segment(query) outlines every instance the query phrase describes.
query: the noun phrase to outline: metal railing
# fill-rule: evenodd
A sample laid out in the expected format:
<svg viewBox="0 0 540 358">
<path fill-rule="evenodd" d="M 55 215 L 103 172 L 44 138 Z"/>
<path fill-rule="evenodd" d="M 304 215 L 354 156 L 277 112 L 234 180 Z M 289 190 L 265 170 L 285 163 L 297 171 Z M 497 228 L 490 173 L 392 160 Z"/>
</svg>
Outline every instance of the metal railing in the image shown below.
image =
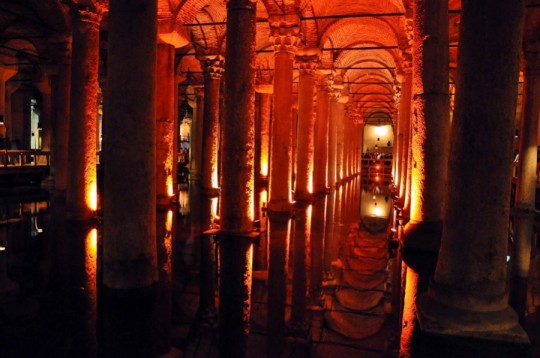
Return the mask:
<svg viewBox="0 0 540 358">
<path fill-rule="evenodd" d="M 0 168 L 31 167 L 29 166 L 40 167 L 46 167 L 50 166 L 50 152 L 46 151 L 38 150 L 0 150 Z"/>
</svg>

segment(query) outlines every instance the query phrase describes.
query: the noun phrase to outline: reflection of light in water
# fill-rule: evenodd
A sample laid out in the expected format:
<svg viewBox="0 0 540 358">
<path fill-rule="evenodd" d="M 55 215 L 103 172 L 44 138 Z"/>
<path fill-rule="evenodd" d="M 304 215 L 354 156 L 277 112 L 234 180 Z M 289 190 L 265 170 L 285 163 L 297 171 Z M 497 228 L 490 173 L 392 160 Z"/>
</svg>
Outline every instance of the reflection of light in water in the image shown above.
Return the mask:
<svg viewBox="0 0 540 358">
<path fill-rule="evenodd" d="M 89 208 L 93 211 L 97 211 L 97 200 L 98 202 L 97 193 L 97 185 L 95 181 L 93 181 L 90 185 L 88 189 L 87 196 L 87 204 Z"/>
<path fill-rule="evenodd" d="M 178 195 L 179 201 L 178 199 L 179 207 L 179 212 L 182 216 L 183 215 L 189 214 L 189 195 L 188 191 L 182 190 L 180 190 Z"/>
<path fill-rule="evenodd" d="M 6 247 L 4 246 L 0 246 L 0 252 L 5 251 L 6 251 Z"/>
<path fill-rule="evenodd" d="M 172 240 L 173 218 L 173 211 L 169 210 L 167 213 L 165 225 L 165 236 L 163 241 L 163 245 L 165 249 L 166 253 L 166 257 L 165 261 L 163 265 L 163 269 L 169 274 L 172 270 L 171 258 L 172 256 Z"/>
<path fill-rule="evenodd" d="M 166 231 L 168 232 L 172 231 L 173 218 L 173 214 L 172 210 L 169 210 L 167 213 L 166 221 L 165 226 Z"/>
<path fill-rule="evenodd" d="M 86 236 L 85 241 L 85 262 L 86 284 L 86 288 L 93 299 L 97 293 L 96 289 L 97 281 L 96 283 L 97 265 L 97 228 L 92 228 Z"/>
<path fill-rule="evenodd" d="M 217 197 L 215 197 L 211 199 L 210 216 L 212 225 L 210 226 L 214 226 L 213 222 L 217 219 L 219 219 L 218 212 L 218 204 L 219 198 Z"/>
</svg>

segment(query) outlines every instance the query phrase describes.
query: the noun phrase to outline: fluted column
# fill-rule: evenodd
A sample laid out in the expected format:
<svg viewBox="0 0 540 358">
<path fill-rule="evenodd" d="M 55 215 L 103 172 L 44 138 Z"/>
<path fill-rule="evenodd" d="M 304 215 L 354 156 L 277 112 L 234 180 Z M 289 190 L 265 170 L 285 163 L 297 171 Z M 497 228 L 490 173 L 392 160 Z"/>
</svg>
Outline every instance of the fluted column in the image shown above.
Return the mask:
<svg viewBox="0 0 540 358">
<path fill-rule="evenodd" d="M 442 239 L 435 272 L 427 293 L 421 296 L 417 312 L 422 329 L 426 332 L 520 342 L 527 342 L 527 336 L 518 324 L 517 316 L 508 304 L 506 255 L 507 251 L 513 139 L 522 27 L 525 1 L 487 0 L 463 1 L 461 17 L 460 53 L 458 61 L 458 79 L 451 141 L 452 147 L 449 163 L 448 189 Z"/>
<path fill-rule="evenodd" d="M 99 26 L 101 19 L 101 15 L 98 10 L 93 11 L 81 8 L 76 11 L 73 18 L 72 63 L 71 82 L 70 115 L 68 154 L 68 160 L 69 174 L 66 201 L 68 214 L 71 219 L 80 220 L 87 220 L 93 217 L 97 208 L 97 162 L 96 151 L 98 140 L 98 75 L 99 53 Z"/>
<path fill-rule="evenodd" d="M 200 268 L 200 277 L 201 281 L 199 315 L 203 320 L 213 322 L 217 315 L 215 303 L 215 294 L 216 284 L 215 280 L 216 266 L 213 236 L 205 235 L 205 231 L 215 228 L 214 222 L 217 215 L 217 199 L 219 195 L 218 167 L 219 153 L 218 149 L 219 143 L 219 113 L 220 83 L 224 67 L 224 58 L 218 54 L 214 56 L 205 56 L 201 61 L 204 73 L 204 106 L 202 147 L 201 188 L 201 227 L 202 231 L 200 251 L 201 255 Z"/>
<path fill-rule="evenodd" d="M 220 203 L 221 231 L 219 237 L 220 262 L 219 347 L 219 357 L 245 357 L 247 350 L 247 340 L 249 332 L 251 289 L 253 234 L 254 147 L 255 62 L 256 16 L 256 2 L 251 0 L 230 0 L 227 4 L 227 31 L 224 81 L 225 85 L 224 94 L 225 95 L 221 149 L 221 184 Z"/>
<path fill-rule="evenodd" d="M 113 289 L 139 289 L 151 286 L 158 279 L 156 239 L 156 220 L 155 105 L 157 0 L 111 0 L 109 14 L 108 53 L 107 66 L 108 70 L 104 128 L 102 145 L 103 151 L 104 195 L 103 206 L 103 282 L 106 287 Z M 76 60 L 74 56 L 73 61 L 75 67 Z"/>
<path fill-rule="evenodd" d="M 289 224 L 292 212 L 291 189 L 291 176 L 292 164 L 291 160 L 292 142 L 292 97 L 293 61 L 298 41 L 299 28 L 294 21 L 295 17 L 279 17 L 269 19 L 272 26 L 272 39 L 274 44 L 275 64 L 273 116 L 271 127 L 271 146 L 269 186 L 269 202 L 268 207 L 270 248 L 268 294 L 268 310 L 273 313 L 268 315 L 267 324 L 268 339 L 267 344 L 267 355 L 273 357 L 282 357 L 285 340 L 285 320 L 287 261 L 287 251 L 289 239 Z"/>
<path fill-rule="evenodd" d="M 177 133 L 178 121 L 175 108 L 175 64 L 174 57 L 175 49 L 173 45 L 166 43 L 158 43 L 157 48 L 156 83 L 155 89 L 156 91 L 156 112 L 155 116 L 156 126 L 156 186 L 157 204 L 161 206 L 166 206 L 175 195 L 176 191 L 177 163 L 177 154 L 178 142 Z"/>
<path fill-rule="evenodd" d="M 295 222 L 293 258 L 293 290 L 292 295 L 291 326 L 302 331 L 306 331 L 306 294 L 307 290 L 306 263 L 306 245 L 310 240 L 311 229 L 310 225 L 311 217 L 309 208 L 312 202 L 312 188 L 314 157 L 314 132 L 315 118 L 313 112 L 314 89 L 315 83 L 315 72 L 319 59 L 318 54 L 307 51 L 295 57 L 300 71 L 298 90 L 298 140 L 296 185 L 295 192 L 295 205 L 296 209 Z"/>
<path fill-rule="evenodd" d="M 512 259 L 512 274 L 511 303 L 519 315 L 523 315 L 526 307 L 527 279 L 529 274 L 532 243 L 534 232 L 535 201 L 537 178 L 537 145 L 538 121 L 540 110 L 538 98 L 540 94 L 540 46 L 536 44 L 525 44 L 525 63 L 524 107 L 519 136 L 519 157 L 514 209 L 514 224 L 515 252 Z"/>
<path fill-rule="evenodd" d="M 413 0 L 413 42 L 412 46 L 413 56 L 413 103 L 414 107 L 412 119 L 412 159 L 411 204 L 410 221 L 405 228 L 403 248 L 424 251 L 437 251 L 440 241 L 448 157 L 449 109 L 448 34 L 448 0 Z"/>
</svg>

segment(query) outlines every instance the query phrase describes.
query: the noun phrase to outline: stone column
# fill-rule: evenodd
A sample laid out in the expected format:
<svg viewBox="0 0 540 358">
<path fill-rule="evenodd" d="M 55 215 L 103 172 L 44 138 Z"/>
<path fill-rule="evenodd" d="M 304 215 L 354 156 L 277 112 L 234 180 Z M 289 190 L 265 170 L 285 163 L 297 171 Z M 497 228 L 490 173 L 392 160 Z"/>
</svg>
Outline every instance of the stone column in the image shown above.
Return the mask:
<svg viewBox="0 0 540 358">
<path fill-rule="evenodd" d="M 202 231 L 201 224 L 202 214 L 201 203 L 201 179 L 202 149 L 203 121 L 204 119 L 204 86 L 199 85 L 194 87 L 196 95 L 196 100 L 190 134 L 191 140 L 190 144 L 189 173 L 189 198 L 190 208 L 191 230 L 191 237 L 194 242 L 199 242 Z"/>
<path fill-rule="evenodd" d="M 256 90 L 258 94 L 258 106 L 256 128 L 255 132 L 257 136 L 256 138 L 255 179 L 255 219 L 259 221 L 261 235 L 254 264 L 256 265 L 255 269 L 262 270 L 266 270 L 268 265 L 268 241 L 266 233 L 267 223 L 267 216 L 262 212 L 266 209 L 268 198 L 268 183 L 269 161 L 271 112 L 273 88 L 272 83 L 263 83 L 256 85 Z M 271 80 L 266 81 L 271 82 Z"/>
<path fill-rule="evenodd" d="M 332 84 L 331 100 L 329 101 L 328 132 L 328 184 L 330 191 L 327 203 L 326 222 L 324 248 L 324 269 L 327 275 L 327 279 L 332 279 L 331 261 L 336 258 L 337 243 L 334 235 L 335 229 L 334 217 L 336 209 L 336 201 L 337 197 L 336 193 L 337 181 L 337 131 L 338 119 L 340 115 L 340 109 L 341 85 Z"/>
<path fill-rule="evenodd" d="M 526 307 L 527 284 L 530 265 L 532 242 L 534 230 L 535 201 L 537 177 L 537 146 L 538 120 L 540 111 L 538 97 L 540 93 L 540 47 L 527 44 L 525 48 L 525 68 L 524 105 L 523 116 L 519 133 L 519 158 L 514 209 L 514 222 L 515 252 L 512 259 L 512 271 L 511 304 L 520 316 L 524 314 Z"/>
<path fill-rule="evenodd" d="M 53 79 L 52 97 L 53 101 L 53 146 L 51 154 L 51 169 L 54 179 L 54 187 L 56 192 L 65 194 L 67 189 L 68 177 L 68 148 L 69 130 L 70 108 L 71 76 L 71 38 L 63 38 L 55 43 L 58 68 L 57 74 Z"/>
<path fill-rule="evenodd" d="M 89 220 L 94 216 L 97 209 L 97 155 L 96 151 L 98 139 L 97 129 L 98 113 L 98 74 L 99 52 L 99 24 L 101 20 L 101 13 L 81 8 L 75 12 L 73 19 L 73 43 L 71 83 L 70 112 L 68 155 L 68 162 L 69 174 L 66 198 L 67 211 L 70 219 L 79 220 Z"/>
<path fill-rule="evenodd" d="M 448 32 L 448 0 L 413 0 L 413 74 L 412 83 L 413 87 L 412 146 L 411 214 L 410 220 L 405 229 L 403 245 L 405 249 L 436 252 L 440 243 L 448 157 L 449 111 Z"/>
<path fill-rule="evenodd" d="M 249 332 L 252 266 L 253 232 L 254 147 L 255 58 L 256 22 L 256 2 L 251 0 L 229 0 L 227 4 L 227 31 L 225 65 L 224 111 L 222 127 L 221 158 L 221 187 L 220 200 L 221 232 L 219 238 L 220 261 L 219 348 L 220 357 L 244 357 L 247 352 L 247 341 Z"/>
<path fill-rule="evenodd" d="M 331 95 L 331 100 L 329 101 L 328 132 L 328 186 L 333 189 L 336 185 L 337 179 L 337 132 L 339 112 L 339 99 L 341 95 L 341 86 L 334 83 Z"/>
<path fill-rule="evenodd" d="M 103 213 L 103 281 L 105 286 L 111 289 L 141 289 L 150 286 L 158 280 L 156 238 L 156 192 L 155 95 L 157 36 L 157 0 L 117 0 L 110 3 L 109 22 L 109 47 L 107 67 L 108 71 L 105 116 L 102 145 L 103 155 L 104 190 Z"/>
<path fill-rule="evenodd" d="M 9 137 L 9 132 L 8 127 L 11 123 L 8 122 L 8 116 L 6 112 L 6 99 L 8 92 L 6 89 L 6 82 L 12 77 L 17 74 L 17 68 L 9 67 L 0 65 L 0 126 L 4 126 L 1 128 L 4 133 L 4 137 Z"/>
<path fill-rule="evenodd" d="M 328 120 L 329 92 L 332 81 L 328 74 L 323 74 L 319 79 L 317 90 L 317 101 L 316 116 L 314 134 L 315 138 L 314 149 L 313 179 L 314 197 L 313 210 L 311 228 L 311 259 L 310 296 L 311 302 L 316 305 L 321 304 L 323 265 L 323 245 L 325 236 L 325 232 L 327 193 L 327 172 L 328 138 Z"/>
<path fill-rule="evenodd" d="M 314 156 L 314 133 L 315 119 L 313 111 L 315 76 L 314 72 L 319 61 L 319 54 L 307 51 L 296 58 L 300 73 L 298 89 L 298 140 L 297 169 L 295 195 L 295 205 L 296 209 L 293 254 L 293 284 L 291 317 L 290 322 L 292 327 L 301 331 L 306 332 L 306 294 L 307 290 L 306 263 L 306 245 L 310 240 L 311 229 L 310 225 L 311 217 L 309 208 L 312 202 L 312 187 Z"/>
<path fill-rule="evenodd" d="M 527 336 L 518 324 L 517 314 L 508 306 L 506 254 L 507 250 L 513 137 L 516 106 L 516 96 L 524 7 L 524 1 L 488 0 L 463 2 L 461 16 L 460 54 L 458 62 L 458 79 L 451 141 L 452 147 L 449 163 L 448 190 L 446 194 L 446 207 L 441 244 L 434 276 L 427 293 L 420 297 L 417 313 L 422 327 L 425 332 L 519 342 L 527 342 Z"/>
<path fill-rule="evenodd" d="M 213 235 L 204 234 L 205 231 L 215 228 L 214 221 L 217 215 L 217 199 L 219 195 L 218 168 L 219 153 L 218 149 L 219 143 L 219 114 L 220 84 L 224 66 L 224 58 L 218 54 L 214 56 L 205 56 L 201 61 L 205 78 L 204 89 L 205 93 L 203 123 L 202 151 L 201 184 L 201 230 L 202 230 L 200 251 L 201 255 L 200 270 L 200 282 L 201 280 L 199 315 L 205 322 L 214 322 L 217 317 L 217 312 L 215 304 L 216 274 L 216 267 Z"/>
<path fill-rule="evenodd" d="M 405 194 L 408 165 L 407 167 L 410 149 L 409 143 L 410 135 L 411 99 L 412 82 L 410 62 L 403 61 L 403 72 L 398 75 L 398 79 L 401 83 L 401 97 L 398 115 L 398 131 L 397 140 L 394 141 L 398 148 L 399 163 L 397 171 L 398 171 L 399 205 L 403 206 L 405 199 Z"/>
<path fill-rule="evenodd" d="M 272 312 L 267 319 L 267 356 L 272 357 L 281 357 L 284 351 L 285 339 L 285 310 L 286 302 L 287 254 L 289 238 L 289 225 L 292 212 L 291 189 L 291 175 L 292 165 L 291 158 L 292 114 L 293 60 L 297 46 L 299 29 L 295 21 L 295 17 L 278 17 L 270 19 L 275 58 L 274 91 L 274 101 L 271 134 L 271 149 L 269 187 L 269 202 L 268 207 L 270 248 L 268 292 L 268 312 Z"/>
<path fill-rule="evenodd" d="M 176 192 L 177 162 L 177 153 L 178 141 L 175 128 L 179 126 L 175 108 L 175 64 L 174 59 L 175 49 L 173 45 L 165 43 L 158 43 L 157 48 L 156 83 L 155 89 L 156 91 L 156 112 L 155 116 L 156 126 L 156 184 L 157 204 L 161 206 L 167 206 L 174 197 Z"/>
<path fill-rule="evenodd" d="M 344 152 L 345 148 L 344 143 L 344 137 L 345 133 L 344 124 L 344 104 L 348 98 L 347 96 L 340 96 L 338 103 L 336 107 L 336 119 L 335 123 L 336 127 L 336 183 L 341 185 L 344 178 Z"/>
<path fill-rule="evenodd" d="M 33 139 L 38 141 L 37 144 L 37 148 L 40 148 L 45 151 L 51 151 L 52 125 L 52 93 L 50 78 L 49 74 L 44 73 L 40 81 L 35 83 L 35 84 L 41 95 L 41 101 L 39 102 L 40 114 L 39 120 L 41 127 L 41 133 L 35 133 L 41 136 L 41 147 L 39 147 L 39 137 Z"/>
</svg>

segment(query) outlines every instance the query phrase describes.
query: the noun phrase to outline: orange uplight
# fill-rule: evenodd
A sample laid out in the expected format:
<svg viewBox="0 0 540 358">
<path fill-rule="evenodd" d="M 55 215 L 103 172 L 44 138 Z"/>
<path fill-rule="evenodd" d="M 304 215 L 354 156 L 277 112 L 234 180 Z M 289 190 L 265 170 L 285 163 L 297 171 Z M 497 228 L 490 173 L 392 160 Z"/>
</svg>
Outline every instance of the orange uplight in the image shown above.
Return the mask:
<svg viewBox="0 0 540 358">
<path fill-rule="evenodd" d="M 167 193 L 169 197 L 174 197 L 173 180 L 171 175 L 168 175 L 166 179 L 167 191 Z"/>
<path fill-rule="evenodd" d="M 86 194 L 86 201 L 87 205 L 92 211 L 96 211 L 98 206 L 97 187 L 96 182 L 94 179 L 89 186 L 88 190 Z"/>
<path fill-rule="evenodd" d="M 171 232 L 172 231 L 173 219 L 173 211 L 171 210 L 170 209 L 167 213 L 166 221 L 165 226 L 165 228 L 167 232 Z"/>
<path fill-rule="evenodd" d="M 95 282 L 97 271 L 97 228 L 92 228 L 86 236 L 85 241 L 85 270 L 88 282 Z"/>
<path fill-rule="evenodd" d="M 261 168 L 260 172 L 261 176 L 266 177 L 268 176 L 268 155 L 264 156 L 262 154 L 261 159 Z"/>
</svg>

